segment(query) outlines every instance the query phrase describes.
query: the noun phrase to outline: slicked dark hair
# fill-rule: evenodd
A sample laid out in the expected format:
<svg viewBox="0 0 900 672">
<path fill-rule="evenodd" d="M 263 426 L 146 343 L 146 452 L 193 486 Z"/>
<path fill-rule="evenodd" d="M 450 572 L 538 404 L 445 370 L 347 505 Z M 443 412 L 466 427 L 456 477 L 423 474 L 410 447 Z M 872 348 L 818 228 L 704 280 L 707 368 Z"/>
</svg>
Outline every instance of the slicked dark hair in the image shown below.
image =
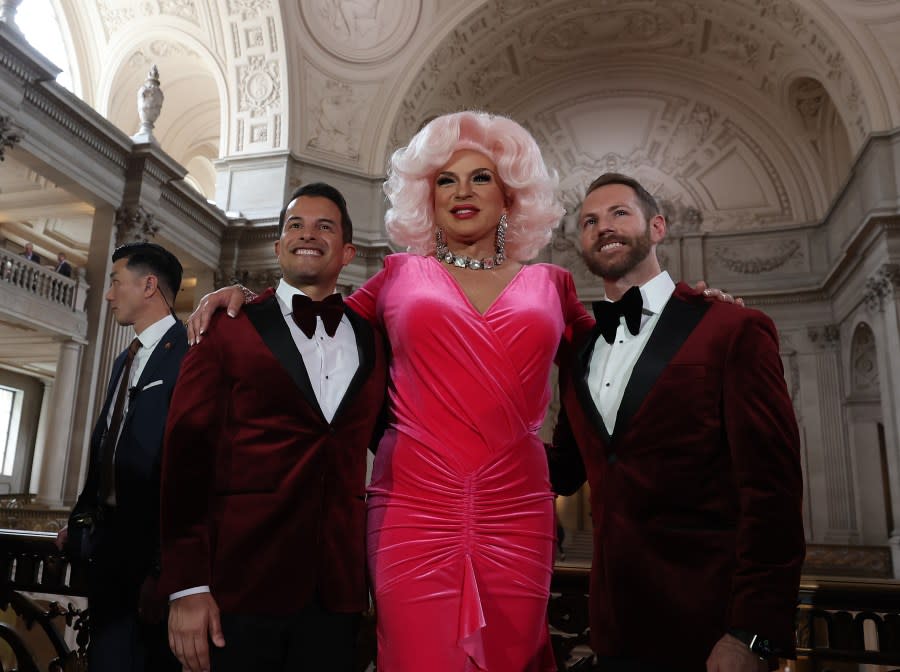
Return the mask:
<svg viewBox="0 0 900 672">
<path fill-rule="evenodd" d="M 657 203 L 653 196 L 635 179 L 620 173 L 610 172 L 603 174 L 594 180 L 589 186 L 586 192 L 585 197 L 595 190 L 607 185 L 614 184 L 618 184 L 630 187 L 634 191 L 638 201 L 638 204 L 645 218 L 648 222 L 654 216 L 661 214 Z"/>
<path fill-rule="evenodd" d="M 135 272 L 145 275 L 153 274 L 157 277 L 161 286 L 170 293 L 173 302 L 179 291 L 182 279 L 183 268 L 176 256 L 158 244 L 143 242 L 135 242 L 123 245 L 115 249 L 112 255 L 112 261 L 115 262 L 121 259 L 127 259 L 126 267 Z"/>
<path fill-rule="evenodd" d="M 334 186 L 319 182 L 307 184 L 296 189 L 286 202 L 279 215 L 279 232 L 283 231 L 284 223 L 288 206 L 296 199 L 303 196 L 325 198 L 333 202 L 340 212 L 343 243 L 352 243 L 353 227 L 344 197 Z"/>
</svg>

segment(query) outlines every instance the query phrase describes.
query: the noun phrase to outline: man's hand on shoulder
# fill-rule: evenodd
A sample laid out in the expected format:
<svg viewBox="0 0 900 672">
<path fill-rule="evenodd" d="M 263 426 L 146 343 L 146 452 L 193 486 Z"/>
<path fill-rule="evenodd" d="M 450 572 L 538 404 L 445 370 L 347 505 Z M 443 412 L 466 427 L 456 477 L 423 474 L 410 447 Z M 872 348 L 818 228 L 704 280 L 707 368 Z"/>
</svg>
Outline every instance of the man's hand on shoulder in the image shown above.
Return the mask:
<svg viewBox="0 0 900 672">
<path fill-rule="evenodd" d="M 767 672 L 768 665 L 749 649 L 746 644 L 729 634 L 725 634 L 714 646 L 706 662 L 706 672 Z"/>
<path fill-rule="evenodd" d="M 225 641 L 221 627 L 219 609 L 212 595 L 208 591 L 180 597 L 170 603 L 168 634 L 170 648 L 186 672 L 208 672 L 210 668 L 208 642 L 210 638 L 215 646 L 224 647 Z"/>
<path fill-rule="evenodd" d="M 249 290 L 239 285 L 234 285 L 222 288 L 206 295 L 202 298 L 197 308 L 189 317 L 187 323 L 187 330 L 188 344 L 193 345 L 199 343 L 209 326 L 210 321 L 214 313 L 221 308 L 226 308 L 228 315 L 233 318 L 237 316 L 248 297 Z"/>
</svg>

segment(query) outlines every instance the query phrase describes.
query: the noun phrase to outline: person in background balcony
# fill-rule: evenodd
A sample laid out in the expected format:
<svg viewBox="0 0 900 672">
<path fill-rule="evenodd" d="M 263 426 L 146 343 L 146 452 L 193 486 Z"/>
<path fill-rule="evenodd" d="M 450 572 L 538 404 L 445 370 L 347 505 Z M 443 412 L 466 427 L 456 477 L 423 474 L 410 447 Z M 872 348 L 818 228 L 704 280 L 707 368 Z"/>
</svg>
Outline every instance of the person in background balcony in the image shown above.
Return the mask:
<svg viewBox="0 0 900 672">
<path fill-rule="evenodd" d="M 343 196 L 331 186 L 317 182 L 296 190 L 280 213 L 281 236 L 273 248 L 283 275 L 278 287 L 262 293 L 236 320 L 218 319 L 209 336 L 187 354 L 174 394 L 167 428 L 162 481 L 162 586 L 171 599 L 169 630 L 172 648 L 187 671 L 355 672 L 355 644 L 362 613 L 369 607 L 365 563 L 365 483 L 368 449 L 374 441 L 386 392 L 386 364 L 382 336 L 335 293 L 340 270 L 353 259 L 352 224 Z"/>
<path fill-rule="evenodd" d="M 71 277 L 72 272 L 72 268 L 70 264 L 66 259 L 65 253 L 61 252 L 57 255 L 57 261 L 56 272 L 66 277 Z"/>
<path fill-rule="evenodd" d="M 595 303 L 596 329 L 562 348 L 559 361 L 562 408 L 550 456 L 550 471 L 556 493 L 572 494 L 587 480 L 590 484 L 594 542 L 590 595 L 592 645 L 605 671 L 756 672 L 794 654 L 794 618 L 804 546 L 801 506 L 802 489 L 798 430 L 779 355 L 777 332 L 771 320 L 761 312 L 708 301 L 661 270 L 655 253 L 667 226 L 652 196 L 636 180 L 610 172 L 590 184 L 579 218 L 583 256 L 591 271 L 603 279 L 607 300 Z"/>
<path fill-rule="evenodd" d="M 114 263 L 106 299 L 117 324 L 133 326 L 136 336 L 114 362 L 105 400 L 92 435 L 88 477 L 70 517 L 70 524 L 59 533 L 57 543 L 71 554 L 89 560 L 88 601 L 91 615 L 90 672 L 164 672 L 180 668 L 168 649 L 165 622 L 165 599 L 156 591 L 159 572 L 159 495 L 163 432 L 170 400 L 181 361 L 188 348 L 184 326 L 173 316 L 172 307 L 181 283 L 182 268 L 177 258 L 158 244 L 134 243 L 118 247 L 111 257 Z"/>
<path fill-rule="evenodd" d="M 24 251 L 20 254 L 25 259 L 33 262 L 39 264 L 41 263 L 41 258 L 38 254 L 34 252 L 33 245 L 31 242 L 27 242 L 24 247 Z"/>
</svg>

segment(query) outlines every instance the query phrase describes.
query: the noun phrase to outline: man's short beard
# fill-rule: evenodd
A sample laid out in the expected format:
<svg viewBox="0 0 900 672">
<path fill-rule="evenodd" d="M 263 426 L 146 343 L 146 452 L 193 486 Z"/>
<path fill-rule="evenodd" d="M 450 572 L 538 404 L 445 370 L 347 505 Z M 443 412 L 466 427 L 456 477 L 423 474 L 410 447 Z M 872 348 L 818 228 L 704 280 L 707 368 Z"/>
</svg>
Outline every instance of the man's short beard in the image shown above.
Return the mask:
<svg viewBox="0 0 900 672">
<path fill-rule="evenodd" d="M 583 251 L 582 256 L 589 270 L 595 275 L 607 280 L 617 280 L 625 276 L 647 258 L 651 251 L 652 244 L 649 224 L 644 234 L 626 239 L 627 253 L 624 258 L 609 262 L 598 260 L 594 254 L 596 248 L 607 243 L 599 242 L 591 249 Z"/>
</svg>

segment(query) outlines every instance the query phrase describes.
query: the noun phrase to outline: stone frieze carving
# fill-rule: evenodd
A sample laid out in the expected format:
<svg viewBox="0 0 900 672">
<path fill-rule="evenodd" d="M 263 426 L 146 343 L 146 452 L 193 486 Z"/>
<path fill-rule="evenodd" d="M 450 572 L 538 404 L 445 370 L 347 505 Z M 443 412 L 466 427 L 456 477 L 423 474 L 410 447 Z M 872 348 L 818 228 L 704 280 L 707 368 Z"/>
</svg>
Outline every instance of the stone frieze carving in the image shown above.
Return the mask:
<svg viewBox="0 0 900 672">
<path fill-rule="evenodd" d="M 252 117 L 259 117 L 276 108 L 280 107 L 281 102 L 279 65 L 277 61 L 267 60 L 265 56 L 259 55 L 248 56 L 247 65 L 238 66 L 239 91 L 238 96 L 238 107 L 241 112 L 249 112 Z"/>
<path fill-rule="evenodd" d="M 874 335 L 870 327 L 864 323 L 860 323 L 854 332 L 851 349 L 851 384 L 853 392 L 862 393 L 876 393 L 880 390 L 879 373 L 877 362 L 877 355 Z"/>
<path fill-rule="evenodd" d="M 155 223 L 155 216 L 138 204 L 137 206 L 122 206 L 117 209 L 115 220 L 117 246 L 132 242 L 145 242 L 154 237 L 159 229 L 159 225 Z"/>
<path fill-rule="evenodd" d="M 313 77 L 309 83 L 311 100 L 317 101 L 308 107 L 308 115 L 313 121 L 307 147 L 331 153 L 354 160 L 358 159 L 360 142 L 365 115 L 365 96 L 354 89 L 350 84 L 329 78 Z"/>
<path fill-rule="evenodd" d="M 166 14 L 178 17 L 196 23 L 198 22 L 198 11 L 196 5 L 195 0 L 159 0 L 159 10 L 161 14 Z"/>
<path fill-rule="evenodd" d="M 866 280 L 863 299 L 869 310 L 873 312 L 883 312 L 885 301 L 895 294 L 900 287 L 900 264 L 883 264 L 870 279 Z"/>
<path fill-rule="evenodd" d="M 828 325 L 809 326 L 806 333 L 810 343 L 824 349 L 838 347 L 840 340 L 840 330 L 838 325 L 828 324 Z"/>
<path fill-rule="evenodd" d="M 129 23 L 140 18 L 158 15 L 167 15 L 186 20 L 199 25 L 199 11 L 195 0 L 145 0 L 139 3 L 117 3 L 110 0 L 97 0 L 97 8 L 103 30 L 107 39 Z"/>
<path fill-rule="evenodd" d="M 718 265 L 734 273 L 759 275 L 780 269 L 793 260 L 802 260 L 804 255 L 800 241 L 792 238 L 770 246 L 766 252 L 748 257 L 745 251 L 722 245 L 714 249 L 712 256 Z"/>
<path fill-rule="evenodd" d="M 602 281 L 590 272 L 583 260 L 580 251 L 580 247 L 576 240 L 575 236 L 566 235 L 562 228 L 557 228 L 553 233 L 549 249 L 550 256 L 549 261 L 565 268 L 571 272 L 578 288 L 593 288 L 598 287 L 602 295 Z"/>
<path fill-rule="evenodd" d="M 107 39 L 135 18 L 135 9 L 127 7 L 121 7 L 113 8 L 108 0 L 97 0 L 97 8 L 104 34 Z"/>
<path fill-rule="evenodd" d="M 380 60 L 395 54 L 408 43 L 416 24 L 421 4 L 420 0 L 299 0 L 303 19 L 307 25 L 312 36 L 324 50 L 341 59 L 352 62 L 371 62 Z"/>
<path fill-rule="evenodd" d="M 8 116 L 0 116 L 0 162 L 5 160 L 4 154 L 6 149 L 11 149 L 22 140 L 22 136 L 13 127 L 11 118 Z"/>
<path fill-rule="evenodd" d="M 656 198 L 661 212 L 666 219 L 668 236 L 678 236 L 690 233 L 697 233 L 701 231 L 703 220 L 703 213 L 698 209 L 670 199 L 662 198 Z"/>
<path fill-rule="evenodd" d="M 242 19 L 248 19 L 257 17 L 271 10 L 272 8 L 272 0 L 228 0 L 228 9 L 229 15 L 240 15 Z"/>
</svg>

